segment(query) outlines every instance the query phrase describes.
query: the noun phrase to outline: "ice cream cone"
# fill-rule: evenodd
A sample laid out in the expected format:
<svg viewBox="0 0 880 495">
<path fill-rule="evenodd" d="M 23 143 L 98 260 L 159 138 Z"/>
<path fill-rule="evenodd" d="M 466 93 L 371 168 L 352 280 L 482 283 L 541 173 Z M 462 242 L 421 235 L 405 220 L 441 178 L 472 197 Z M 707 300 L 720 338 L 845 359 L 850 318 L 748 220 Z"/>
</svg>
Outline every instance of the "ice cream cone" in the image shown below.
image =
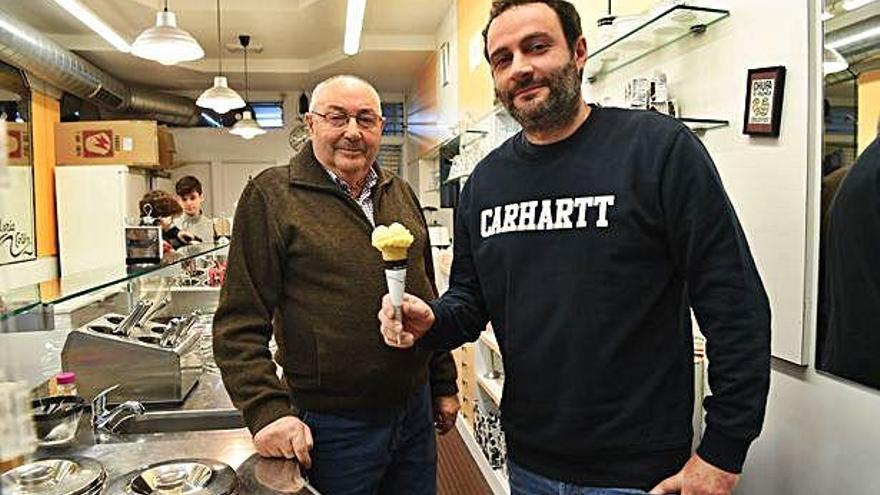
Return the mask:
<svg viewBox="0 0 880 495">
<path fill-rule="evenodd" d="M 402 225 L 396 222 L 388 226 L 378 226 L 372 233 L 372 244 L 381 252 L 385 267 L 386 280 L 394 311 L 394 318 L 402 323 L 402 305 L 405 288 L 408 249 L 414 239 L 411 233 Z M 400 341 L 398 336 L 398 345 Z"/>
</svg>

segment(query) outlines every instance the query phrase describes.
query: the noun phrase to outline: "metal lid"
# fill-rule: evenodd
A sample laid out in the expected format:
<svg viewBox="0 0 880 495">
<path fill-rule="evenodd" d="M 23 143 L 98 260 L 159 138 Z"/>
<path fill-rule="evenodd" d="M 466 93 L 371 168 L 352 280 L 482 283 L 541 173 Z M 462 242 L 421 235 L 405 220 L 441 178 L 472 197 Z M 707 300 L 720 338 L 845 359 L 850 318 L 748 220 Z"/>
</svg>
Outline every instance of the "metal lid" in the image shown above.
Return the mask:
<svg viewBox="0 0 880 495">
<path fill-rule="evenodd" d="M 105 470 L 99 462 L 88 458 L 76 458 L 72 459 L 49 459 L 37 461 L 19 467 L 3 474 L 0 483 L 3 494 L 20 495 L 86 495 L 99 492 L 106 478 Z"/>
<path fill-rule="evenodd" d="M 134 470 L 114 480 L 106 493 L 118 495 L 229 495 L 235 493 L 238 487 L 238 480 L 234 470 L 226 464 L 208 459 L 179 459 L 154 464 Z"/>
</svg>

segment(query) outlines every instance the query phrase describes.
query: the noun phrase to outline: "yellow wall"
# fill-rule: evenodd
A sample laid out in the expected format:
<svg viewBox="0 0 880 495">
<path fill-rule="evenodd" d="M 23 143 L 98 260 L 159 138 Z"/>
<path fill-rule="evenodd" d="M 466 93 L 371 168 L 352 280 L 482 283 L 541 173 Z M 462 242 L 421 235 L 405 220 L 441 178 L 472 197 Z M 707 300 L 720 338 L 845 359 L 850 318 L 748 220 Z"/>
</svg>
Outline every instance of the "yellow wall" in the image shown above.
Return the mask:
<svg viewBox="0 0 880 495">
<path fill-rule="evenodd" d="M 494 102 L 494 92 L 492 80 L 488 65 L 482 55 L 483 46 L 481 34 L 489 15 L 492 0 L 457 0 L 457 28 L 459 91 L 459 121 L 472 121 L 480 118 L 486 114 L 492 109 Z M 471 70 L 471 42 L 476 39 L 479 47 L 479 63 Z"/>
<path fill-rule="evenodd" d="M 880 119 L 880 69 L 859 75 L 858 86 L 858 136 L 857 141 L 859 154 L 878 137 L 878 119 Z"/>
<path fill-rule="evenodd" d="M 60 121 L 60 101 L 38 91 L 32 91 L 32 125 L 33 135 L 32 144 L 34 164 L 34 174 L 37 257 L 58 255 L 57 240 L 54 177 L 55 158 L 54 131 L 54 124 Z"/>
</svg>

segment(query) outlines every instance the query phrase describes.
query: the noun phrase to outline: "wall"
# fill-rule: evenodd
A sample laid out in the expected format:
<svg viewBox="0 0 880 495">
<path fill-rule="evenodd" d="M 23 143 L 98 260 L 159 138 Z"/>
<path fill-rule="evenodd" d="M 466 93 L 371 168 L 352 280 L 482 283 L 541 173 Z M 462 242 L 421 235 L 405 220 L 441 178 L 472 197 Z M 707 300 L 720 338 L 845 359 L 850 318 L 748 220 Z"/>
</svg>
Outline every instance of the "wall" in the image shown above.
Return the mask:
<svg viewBox="0 0 880 495">
<path fill-rule="evenodd" d="M 858 152 L 859 154 L 873 142 L 877 138 L 880 133 L 880 70 L 876 70 L 860 75 L 858 79 Z"/>
<path fill-rule="evenodd" d="M 803 313 L 806 223 L 807 149 L 807 94 L 808 52 L 807 13 L 801 0 L 790 0 L 768 3 L 760 7 L 750 0 L 729 0 L 731 16 L 714 25 L 702 36 L 683 40 L 601 79 L 589 89 L 594 97 L 600 100 L 610 96 L 613 101 L 622 102 L 625 82 L 634 76 L 649 76 L 657 69 L 667 74 L 672 97 L 677 99 L 683 116 L 725 119 L 730 121 L 729 127 L 708 132 L 703 139 L 715 162 L 745 230 L 772 304 L 774 354 L 799 364 L 804 364 Z M 778 139 L 750 137 L 742 134 L 747 69 L 784 64 L 788 68 L 781 134 Z M 782 27 L 774 20 L 785 17 L 788 21 Z"/>
<path fill-rule="evenodd" d="M 771 298 L 774 335 L 794 337 L 786 345 L 774 338 L 775 348 L 808 365 L 812 360 L 818 229 L 818 180 L 821 143 L 821 53 L 818 0 L 805 3 L 798 0 L 756 3 L 750 0 L 729 0 L 732 17 L 711 28 L 702 39 L 691 40 L 663 50 L 590 88 L 599 96 L 603 86 L 620 98 L 623 81 L 630 76 L 650 74 L 655 68 L 667 71 L 674 94 L 681 100 L 685 115 L 731 119 L 731 127 L 708 132 L 703 140 L 717 164 L 728 191 L 742 221 Z M 834 493 L 880 494 L 880 474 L 875 463 L 880 453 L 880 393 L 818 372 L 811 366 L 798 366 L 776 358 L 772 363 L 770 395 L 763 433 L 751 448 L 737 494 L 756 495 L 804 495 Z M 781 138 L 774 140 L 749 138 L 741 134 L 746 68 L 781 64 L 788 67 Z"/>
</svg>

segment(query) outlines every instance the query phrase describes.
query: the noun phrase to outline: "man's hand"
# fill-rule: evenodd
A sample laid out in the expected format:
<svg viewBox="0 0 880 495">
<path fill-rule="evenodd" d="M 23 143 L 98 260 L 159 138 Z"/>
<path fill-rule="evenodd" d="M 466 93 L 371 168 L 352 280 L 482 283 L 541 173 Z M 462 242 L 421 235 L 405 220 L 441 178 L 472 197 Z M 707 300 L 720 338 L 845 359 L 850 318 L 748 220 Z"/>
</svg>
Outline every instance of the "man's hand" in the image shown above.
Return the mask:
<svg viewBox="0 0 880 495">
<path fill-rule="evenodd" d="M 422 300 L 408 293 L 403 296 L 402 313 L 403 322 L 395 321 L 393 307 L 390 296 L 387 294 L 383 297 L 382 306 L 378 314 L 380 322 L 380 330 L 386 343 L 391 347 L 406 348 L 412 347 L 418 339 L 422 337 L 434 323 L 435 317 L 430 307 Z"/>
<path fill-rule="evenodd" d="M 680 472 L 666 479 L 651 490 L 648 494 L 655 495 L 675 494 L 688 495 L 730 495 L 739 480 L 739 475 L 722 470 L 708 463 L 695 454 L 694 454 Z"/>
<path fill-rule="evenodd" d="M 460 409 L 460 404 L 457 395 L 448 396 L 434 397 L 433 402 L 435 428 L 440 435 L 444 435 L 450 431 L 454 426 L 456 421 L 457 415 Z"/>
<path fill-rule="evenodd" d="M 253 440 L 258 453 L 264 457 L 281 457 L 289 459 L 296 459 L 307 468 L 311 466 L 311 461 L 309 453 L 314 444 L 310 428 L 299 419 L 293 416 L 285 416 L 271 423 L 258 431 Z"/>
</svg>

